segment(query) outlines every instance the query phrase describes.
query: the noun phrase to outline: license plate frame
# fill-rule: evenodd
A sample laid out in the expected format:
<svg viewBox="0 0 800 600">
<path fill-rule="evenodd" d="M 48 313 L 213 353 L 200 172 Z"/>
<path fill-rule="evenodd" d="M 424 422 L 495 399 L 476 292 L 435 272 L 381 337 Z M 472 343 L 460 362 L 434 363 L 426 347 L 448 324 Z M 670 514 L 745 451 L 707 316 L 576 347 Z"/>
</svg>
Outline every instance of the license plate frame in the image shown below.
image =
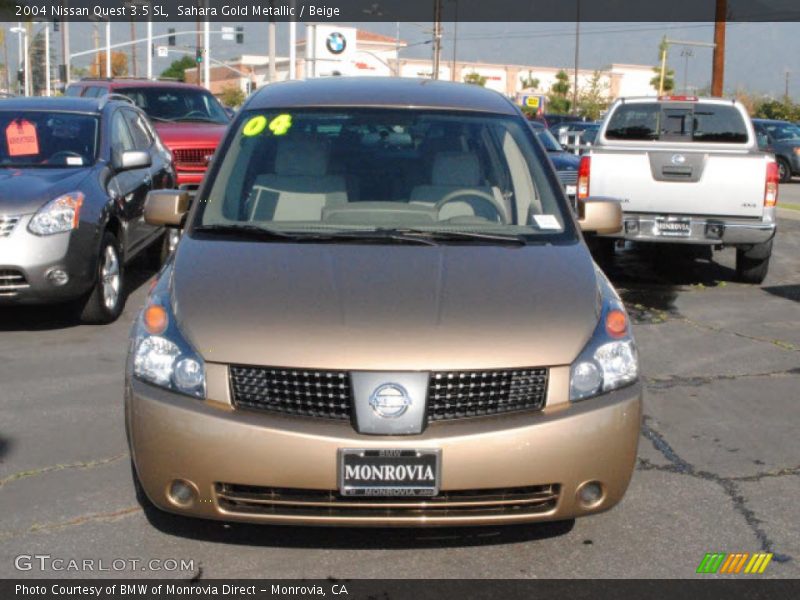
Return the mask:
<svg viewBox="0 0 800 600">
<path fill-rule="evenodd" d="M 414 497 L 429 498 L 439 495 L 441 479 L 441 449 L 408 449 L 386 448 L 372 449 L 356 448 L 343 448 L 338 450 L 337 462 L 338 468 L 337 480 L 340 495 L 347 497 Z M 433 483 L 423 482 L 420 478 L 406 482 L 390 482 L 385 477 L 372 486 L 352 476 L 352 471 L 346 470 L 346 466 L 395 467 L 395 471 L 398 466 L 420 466 L 424 475 L 426 466 L 433 470 Z M 387 469 L 383 468 L 384 475 Z"/>
<path fill-rule="evenodd" d="M 691 230 L 692 224 L 690 218 L 680 217 L 659 217 L 655 219 L 655 231 L 656 235 L 663 237 L 683 238 L 691 236 Z"/>
</svg>

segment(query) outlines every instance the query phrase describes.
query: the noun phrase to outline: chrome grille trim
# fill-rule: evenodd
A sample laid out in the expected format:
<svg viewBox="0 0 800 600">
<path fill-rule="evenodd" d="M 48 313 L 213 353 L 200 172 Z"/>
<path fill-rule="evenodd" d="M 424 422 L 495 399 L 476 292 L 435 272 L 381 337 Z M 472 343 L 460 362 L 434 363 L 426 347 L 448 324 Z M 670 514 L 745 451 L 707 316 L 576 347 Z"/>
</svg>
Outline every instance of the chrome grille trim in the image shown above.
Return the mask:
<svg viewBox="0 0 800 600">
<path fill-rule="evenodd" d="M 403 497 L 373 497 L 355 498 L 342 496 L 335 490 L 325 490 L 267 487 L 226 483 L 216 483 L 214 487 L 217 502 L 222 510 L 233 513 L 276 515 L 354 516 L 367 517 L 413 517 L 508 514 L 523 514 L 544 513 L 554 509 L 559 499 L 560 485 L 554 484 L 510 488 L 444 491 L 437 496 L 423 499 Z"/>
<path fill-rule="evenodd" d="M 548 381 L 548 371 L 545 367 L 533 369 L 511 369 L 488 371 L 472 371 L 431 373 L 427 403 L 428 421 L 448 420 L 501 414 L 526 410 L 540 410 L 545 405 Z"/>
<path fill-rule="evenodd" d="M 20 216 L 0 215 L 0 237 L 8 237 L 13 231 L 20 220 Z"/>
<path fill-rule="evenodd" d="M 0 297 L 9 297 L 17 295 L 19 290 L 28 289 L 30 286 L 23 273 L 17 270 L 7 269 L 0 269 Z"/>
<path fill-rule="evenodd" d="M 233 405 L 237 408 L 272 412 L 298 416 L 350 420 L 353 413 L 353 391 L 349 371 L 339 371 L 230 365 L 231 394 Z M 503 414 L 512 412 L 541 410 L 545 405 L 548 385 L 548 368 L 521 368 L 480 371 L 431 372 L 428 383 L 426 416 L 428 421 L 442 421 Z"/>
<path fill-rule="evenodd" d="M 175 164 L 197 167 L 206 167 L 208 163 L 207 157 L 213 156 L 215 149 L 213 148 L 185 148 L 183 149 L 173 149 L 172 152 Z"/>
</svg>

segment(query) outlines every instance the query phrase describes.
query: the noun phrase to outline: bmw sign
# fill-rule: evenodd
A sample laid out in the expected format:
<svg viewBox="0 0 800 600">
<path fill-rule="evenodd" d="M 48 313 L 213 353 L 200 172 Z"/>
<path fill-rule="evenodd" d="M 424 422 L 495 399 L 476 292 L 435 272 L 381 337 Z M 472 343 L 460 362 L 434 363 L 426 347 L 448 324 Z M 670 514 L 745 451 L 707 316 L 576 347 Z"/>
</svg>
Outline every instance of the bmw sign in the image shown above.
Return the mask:
<svg viewBox="0 0 800 600">
<path fill-rule="evenodd" d="M 329 51 L 333 54 L 337 55 L 342 53 L 346 48 L 346 39 L 343 34 L 337 32 L 333 32 L 326 38 L 326 46 Z"/>
</svg>

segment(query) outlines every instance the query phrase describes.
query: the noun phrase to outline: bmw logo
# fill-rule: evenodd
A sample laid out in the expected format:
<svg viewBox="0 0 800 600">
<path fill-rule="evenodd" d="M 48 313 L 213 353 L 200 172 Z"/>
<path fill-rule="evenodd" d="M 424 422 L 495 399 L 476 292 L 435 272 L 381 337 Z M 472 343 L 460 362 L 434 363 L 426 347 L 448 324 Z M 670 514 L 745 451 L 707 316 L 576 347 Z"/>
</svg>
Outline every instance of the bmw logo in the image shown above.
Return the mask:
<svg viewBox="0 0 800 600">
<path fill-rule="evenodd" d="M 326 42 L 326 46 L 329 51 L 333 54 L 341 54 L 345 50 L 346 46 L 346 39 L 343 34 L 337 32 L 333 32 L 327 37 Z"/>
<path fill-rule="evenodd" d="M 374 412 L 379 416 L 385 418 L 397 418 L 404 414 L 408 409 L 412 402 L 405 388 L 399 384 L 387 383 L 379 386 L 374 390 L 369 399 L 369 403 Z"/>
</svg>

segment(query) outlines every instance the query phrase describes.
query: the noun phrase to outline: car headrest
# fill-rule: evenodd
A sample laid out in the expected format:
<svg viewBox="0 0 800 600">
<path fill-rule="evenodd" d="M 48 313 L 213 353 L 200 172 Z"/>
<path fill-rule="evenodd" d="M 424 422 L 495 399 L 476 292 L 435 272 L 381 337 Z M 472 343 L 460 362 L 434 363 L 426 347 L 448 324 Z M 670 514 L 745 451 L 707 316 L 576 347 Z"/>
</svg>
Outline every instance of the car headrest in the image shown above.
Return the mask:
<svg viewBox="0 0 800 600">
<path fill-rule="evenodd" d="M 476 187 L 481 185 L 481 176 L 480 165 L 477 157 L 474 153 L 466 152 L 440 152 L 435 155 L 432 173 L 432 185 Z"/>
<path fill-rule="evenodd" d="M 275 168 L 275 174 L 285 176 L 323 176 L 327 174 L 329 158 L 329 150 L 326 143 L 314 140 L 297 140 L 288 139 L 279 141 L 276 153 Z"/>
</svg>

